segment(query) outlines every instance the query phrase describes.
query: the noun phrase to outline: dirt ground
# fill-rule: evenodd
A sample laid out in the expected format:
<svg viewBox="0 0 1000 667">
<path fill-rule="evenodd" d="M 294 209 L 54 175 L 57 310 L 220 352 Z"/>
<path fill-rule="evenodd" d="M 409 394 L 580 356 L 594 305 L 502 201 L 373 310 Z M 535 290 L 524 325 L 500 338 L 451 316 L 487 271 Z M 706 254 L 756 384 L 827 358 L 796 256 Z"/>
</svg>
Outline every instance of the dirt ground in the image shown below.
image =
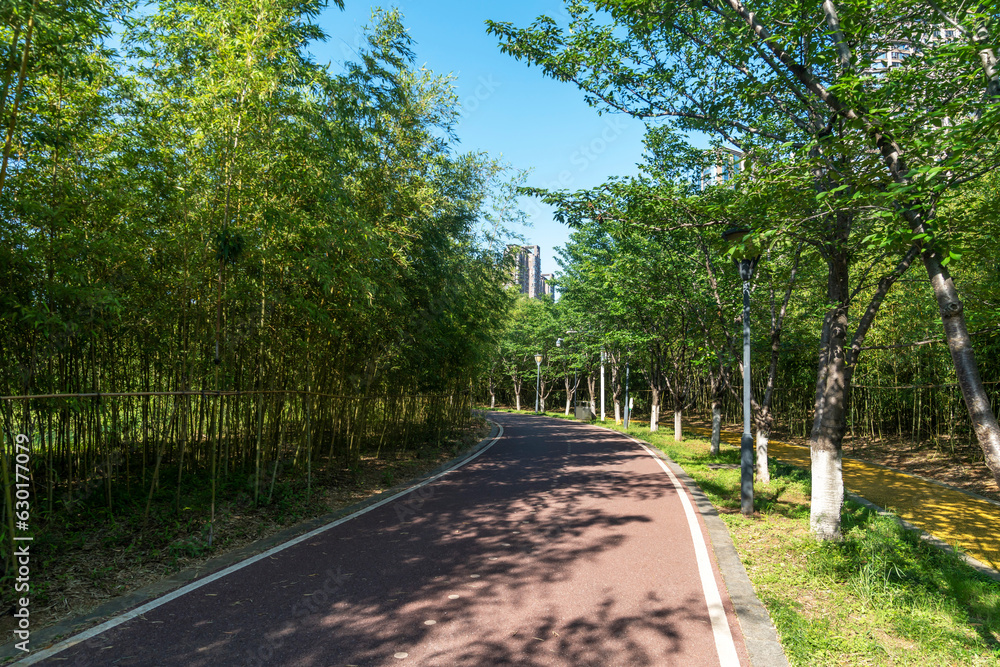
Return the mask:
<svg viewBox="0 0 1000 667">
<path fill-rule="evenodd" d="M 946 436 L 937 443 L 930 441 L 911 443 L 909 439 L 887 438 L 879 439 L 853 438 L 848 433 L 843 444 L 843 451 L 845 456 L 868 461 L 941 482 L 963 490 L 970 491 L 996 501 L 1000 502 L 1000 489 L 990 471 L 983 461 L 982 450 L 967 441 L 955 443 L 954 454 Z M 807 438 L 792 435 L 777 429 L 771 436 L 775 440 L 808 446 Z M 689 423 L 705 428 L 711 428 L 711 422 L 698 419 Z M 742 425 L 732 425 L 725 430 L 740 433 Z"/>
</svg>

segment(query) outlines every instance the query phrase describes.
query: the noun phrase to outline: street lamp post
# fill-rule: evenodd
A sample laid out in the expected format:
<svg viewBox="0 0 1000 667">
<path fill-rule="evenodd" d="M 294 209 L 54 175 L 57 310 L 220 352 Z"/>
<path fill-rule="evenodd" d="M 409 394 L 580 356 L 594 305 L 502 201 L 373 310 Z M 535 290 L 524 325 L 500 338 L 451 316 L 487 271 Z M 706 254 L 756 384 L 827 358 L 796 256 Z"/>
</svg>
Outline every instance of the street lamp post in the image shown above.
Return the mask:
<svg viewBox="0 0 1000 667">
<path fill-rule="evenodd" d="M 753 442 L 750 430 L 751 398 L 750 365 L 750 282 L 760 257 L 745 242 L 750 232 L 748 228 L 733 228 L 722 234 L 725 241 L 734 249 L 733 258 L 742 281 L 743 307 L 743 381 L 744 388 L 743 405 L 744 428 L 741 440 L 741 510 L 744 515 L 750 515 L 754 512 L 753 491 L 753 469 L 754 459 Z"/>
<path fill-rule="evenodd" d="M 536 403 L 535 410 L 536 414 L 540 412 L 540 367 L 543 357 L 541 353 L 534 355 L 537 373 L 536 378 Z"/>
</svg>

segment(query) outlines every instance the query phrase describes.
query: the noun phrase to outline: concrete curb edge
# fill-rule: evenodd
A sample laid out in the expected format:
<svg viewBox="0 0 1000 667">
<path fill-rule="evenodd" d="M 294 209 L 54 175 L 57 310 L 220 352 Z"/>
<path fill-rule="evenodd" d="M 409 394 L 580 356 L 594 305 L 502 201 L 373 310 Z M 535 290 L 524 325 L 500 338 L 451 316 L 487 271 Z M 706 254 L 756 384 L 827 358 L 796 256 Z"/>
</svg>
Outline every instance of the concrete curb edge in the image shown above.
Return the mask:
<svg viewBox="0 0 1000 667">
<path fill-rule="evenodd" d="M 744 566 L 738 555 L 727 527 L 710 501 L 698 485 L 680 466 L 654 445 L 646 443 L 652 452 L 661 457 L 687 489 L 704 520 L 717 562 L 742 630 L 746 647 L 752 665 L 759 667 L 788 667 L 789 663 L 780 642 L 772 620 L 766 609 L 758 598 Z"/>
<path fill-rule="evenodd" d="M 727 527 L 710 501 L 694 480 L 675 462 L 655 445 L 641 441 L 628 434 L 591 423 L 581 423 L 622 435 L 634 442 L 644 444 L 667 464 L 680 481 L 685 485 L 705 523 L 717 563 L 744 636 L 744 641 L 752 665 L 756 667 L 788 667 L 788 661 L 769 613 L 758 598 L 744 566 L 738 555 Z"/>
</svg>

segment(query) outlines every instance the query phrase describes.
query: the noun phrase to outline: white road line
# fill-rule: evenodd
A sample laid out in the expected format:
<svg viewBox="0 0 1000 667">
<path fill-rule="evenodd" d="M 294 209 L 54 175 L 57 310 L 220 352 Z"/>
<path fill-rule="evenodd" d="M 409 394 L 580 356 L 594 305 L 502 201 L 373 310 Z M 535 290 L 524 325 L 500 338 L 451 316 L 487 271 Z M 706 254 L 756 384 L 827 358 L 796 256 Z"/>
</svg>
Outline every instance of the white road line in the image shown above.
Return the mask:
<svg viewBox="0 0 1000 667">
<path fill-rule="evenodd" d="M 721 598 L 711 566 L 705 539 L 693 507 L 687 495 L 686 490 L 662 459 L 651 451 L 644 443 L 631 439 L 638 444 L 653 458 L 667 474 L 677 491 L 681 501 L 692 537 L 700 577 L 707 604 L 716 646 L 721 667 L 739 667 L 740 663 Z"/>
<path fill-rule="evenodd" d="M 340 519 L 318 528 L 203 578 L 190 583 L 176 590 L 73 636 L 49 648 L 32 654 L 14 665 L 32 665 L 137 617 L 199 588 L 295 545 L 391 502 L 438 479 L 448 473 L 472 461 L 489 449 L 504 435 L 503 426 L 496 422 L 491 422 L 498 426 L 500 432 L 490 443 L 468 458 L 457 463 L 424 481 Z"/>
<path fill-rule="evenodd" d="M 705 539 L 693 507 L 689 499 L 685 488 L 661 458 L 657 455 L 644 443 L 626 434 L 617 432 L 640 447 L 657 462 L 668 476 L 679 495 L 692 538 L 701 581 L 707 605 L 718 655 L 721 667 L 740 667 L 740 662 L 715 578 L 712 570 Z M 616 431 L 596 426 L 606 433 L 616 433 Z"/>
</svg>

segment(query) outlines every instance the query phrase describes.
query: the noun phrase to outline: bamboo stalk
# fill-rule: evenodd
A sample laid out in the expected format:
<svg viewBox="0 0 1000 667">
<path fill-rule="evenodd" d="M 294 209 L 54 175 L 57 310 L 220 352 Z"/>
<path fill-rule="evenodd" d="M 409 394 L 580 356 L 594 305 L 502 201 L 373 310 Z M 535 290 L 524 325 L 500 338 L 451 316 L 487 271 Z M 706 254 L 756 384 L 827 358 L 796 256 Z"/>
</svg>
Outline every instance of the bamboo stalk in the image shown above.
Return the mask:
<svg viewBox="0 0 1000 667">
<path fill-rule="evenodd" d="M 157 457 L 150 485 L 150 490 L 148 496 L 143 518 L 144 527 L 148 521 L 152 501 L 157 485 L 159 472 L 164 452 L 166 440 L 164 438 L 157 447 Z M 168 422 L 172 422 L 176 413 L 177 404 L 175 402 L 173 411 Z M 154 430 L 154 443 L 156 440 L 156 434 Z"/>
<path fill-rule="evenodd" d="M 267 501 L 267 504 L 270 505 L 272 501 L 277 471 L 280 459 L 281 448 L 282 448 L 286 426 L 286 421 L 280 419 L 280 412 L 279 415 L 279 420 L 281 421 L 280 432 L 277 443 L 276 455 L 275 458 Z"/>
<path fill-rule="evenodd" d="M 185 458 L 188 430 L 187 415 L 188 417 L 188 402 L 182 398 L 179 418 L 178 435 L 178 446 L 179 450 L 178 461 L 178 470 L 176 494 L 176 511 L 179 515 L 181 511 L 181 490 Z"/>
<path fill-rule="evenodd" d="M 263 411 L 263 397 L 261 403 L 258 409 L 258 425 L 257 432 L 255 473 L 254 474 L 254 503 L 258 505 L 259 497 L 260 473 L 261 453 L 261 442 L 264 416 Z"/>
<path fill-rule="evenodd" d="M 306 414 L 307 468 L 307 502 L 311 497 L 311 473 L 312 451 L 312 438 L 311 415 L 311 398 L 306 398 Z"/>
<path fill-rule="evenodd" d="M 9 160 L 20 104 L 22 100 L 25 81 L 27 77 L 27 65 L 30 52 L 35 20 L 35 13 L 39 0 L 34 0 L 28 21 L 18 78 L 18 82 L 15 93 L 3 151 L 2 164 L 0 164 L 0 193 L 3 193 L 7 174 Z"/>
<path fill-rule="evenodd" d="M 14 552 L 15 548 L 15 533 L 12 491 L 14 487 L 11 479 L 6 448 L 6 440 L 11 439 L 11 452 L 15 451 L 15 445 L 13 423 L 13 417 L 10 411 L 5 411 L 5 420 L 8 426 L 4 430 L 9 438 L 0 437 L 0 465 L 2 469 L 4 488 L 5 515 L 7 519 L 7 526 L 10 543 L 10 548 L 8 552 L 8 571 L 13 572 L 15 568 Z"/>
<path fill-rule="evenodd" d="M 211 443 L 211 487 L 210 516 L 208 545 L 211 549 L 213 541 L 217 483 L 216 478 L 216 459 L 217 441 L 215 425 L 216 413 L 218 413 L 220 422 L 218 435 L 221 437 L 222 404 L 220 397 L 218 405 L 213 405 L 213 409 L 211 415 L 210 435 Z"/>
</svg>

